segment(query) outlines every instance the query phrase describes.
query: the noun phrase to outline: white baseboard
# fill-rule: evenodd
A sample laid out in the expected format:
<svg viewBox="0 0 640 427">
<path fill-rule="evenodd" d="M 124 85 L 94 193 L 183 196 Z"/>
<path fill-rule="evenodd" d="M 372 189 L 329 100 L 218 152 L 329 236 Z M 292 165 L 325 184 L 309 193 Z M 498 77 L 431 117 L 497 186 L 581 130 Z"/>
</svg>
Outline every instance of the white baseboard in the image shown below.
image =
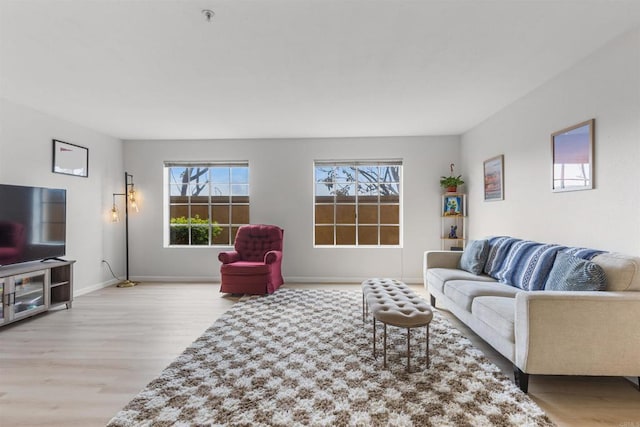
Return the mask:
<svg viewBox="0 0 640 427">
<path fill-rule="evenodd" d="M 91 292 L 111 286 L 120 282 L 120 279 L 110 279 L 110 280 L 90 286 L 81 288 L 80 289 L 74 288 L 74 297 L 80 296 Z"/>
<path fill-rule="evenodd" d="M 135 276 L 130 279 L 134 281 L 145 282 L 186 282 L 191 283 L 195 282 L 216 283 L 220 283 L 220 278 L 212 276 L 195 276 L 191 277 L 169 276 Z M 325 276 L 321 277 L 299 276 L 288 276 L 284 278 L 286 283 L 355 283 L 359 284 L 370 277 L 331 277 Z M 420 278 L 405 278 L 400 280 L 408 284 L 422 284 L 423 280 L 420 276 Z"/>
</svg>

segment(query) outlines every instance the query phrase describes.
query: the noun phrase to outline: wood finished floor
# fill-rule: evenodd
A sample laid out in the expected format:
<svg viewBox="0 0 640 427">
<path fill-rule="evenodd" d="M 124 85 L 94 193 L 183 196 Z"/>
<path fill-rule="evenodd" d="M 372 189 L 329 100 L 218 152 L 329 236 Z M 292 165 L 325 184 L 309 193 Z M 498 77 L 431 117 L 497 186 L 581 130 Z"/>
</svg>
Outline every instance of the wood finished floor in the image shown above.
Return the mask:
<svg viewBox="0 0 640 427">
<path fill-rule="evenodd" d="M 0 426 L 102 426 L 222 314 L 236 302 L 239 298 L 221 295 L 217 284 L 170 283 L 144 283 L 133 288 L 107 288 L 76 298 L 72 310 L 56 310 L 0 329 Z M 640 427 L 640 394 L 636 385 L 622 378 L 536 376 L 531 378 L 529 394 L 559 426 L 603 426 Z M 511 376 L 511 365 L 452 316 L 443 311 L 457 327 L 501 369 Z M 358 285 L 286 285 L 297 288 L 359 289 Z M 422 286 L 413 286 L 414 290 L 427 296 Z"/>
</svg>

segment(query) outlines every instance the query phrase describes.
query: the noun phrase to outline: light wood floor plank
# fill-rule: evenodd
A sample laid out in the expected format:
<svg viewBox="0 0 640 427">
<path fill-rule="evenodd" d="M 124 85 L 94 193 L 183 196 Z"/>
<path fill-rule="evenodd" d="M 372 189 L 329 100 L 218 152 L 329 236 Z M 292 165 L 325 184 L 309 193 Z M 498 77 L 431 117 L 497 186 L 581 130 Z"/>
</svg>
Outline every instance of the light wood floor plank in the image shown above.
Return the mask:
<svg viewBox="0 0 640 427">
<path fill-rule="evenodd" d="M 106 288 L 77 298 L 71 310 L 56 310 L 0 329 L 0 426 L 102 426 L 209 326 L 236 302 L 239 298 L 221 295 L 217 284 L 171 283 L 145 283 L 132 288 Z M 634 384 L 622 378 L 533 376 L 530 381 L 530 396 L 561 426 L 605 426 L 640 427 L 640 393 Z M 498 366 L 511 376 L 511 364 L 454 318 L 444 312 L 461 331 Z M 333 284 L 329 285 L 286 285 L 299 288 L 359 289 L 359 285 Z M 414 290 L 426 296 L 424 288 L 415 285 Z"/>
</svg>

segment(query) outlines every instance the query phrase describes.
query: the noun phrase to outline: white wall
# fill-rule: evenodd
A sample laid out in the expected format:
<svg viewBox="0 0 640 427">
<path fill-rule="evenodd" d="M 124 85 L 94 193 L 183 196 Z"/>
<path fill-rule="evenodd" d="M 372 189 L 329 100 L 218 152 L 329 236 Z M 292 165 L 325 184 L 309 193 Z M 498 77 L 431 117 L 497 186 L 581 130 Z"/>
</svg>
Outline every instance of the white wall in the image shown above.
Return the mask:
<svg viewBox="0 0 640 427">
<path fill-rule="evenodd" d="M 62 188 L 67 190 L 67 259 L 75 259 L 75 295 L 81 294 L 113 282 L 111 275 L 101 261 L 107 258 L 117 275 L 122 275 L 124 270 L 124 259 L 122 253 L 124 245 L 124 232 L 119 224 L 112 225 L 108 217 L 113 192 L 120 191 L 123 183 L 122 141 L 10 102 L 0 98 L 0 183 L 8 184 Z M 89 148 L 89 177 L 84 178 L 52 173 L 52 142 L 53 138 Z"/>
<path fill-rule="evenodd" d="M 462 136 L 462 156 L 465 169 L 469 174 L 469 223 L 470 237 L 475 238 L 492 235 L 509 235 L 541 241 L 584 246 L 640 255 L 640 213 L 638 184 L 640 180 L 640 29 L 622 36 Z M 555 193 L 551 192 L 551 162 L 550 133 L 595 117 L 595 190 Z M 482 161 L 504 153 L 505 167 L 505 201 L 483 202 Z"/>
<path fill-rule="evenodd" d="M 141 211 L 130 219 L 131 249 L 131 275 L 137 279 L 184 279 L 212 281 L 219 280 L 218 248 L 163 248 L 163 160 L 248 160 L 250 165 L 251 222 L 277 224 L 285 229 L 283 272 L 286 281 L 358 281 L 368 277 L 388 276 L 412 282 L 421 282 L 422 251 L 439 247 L 440 176 L 449 173 L 449 164 L 459 160 L 459 137 L 415 137 L 253 140 L 125 141 L 125 167 L 132 174 L 141 197 Z M 404 248 L 313 248 L 313 161 L 323 159 L 363 159 L 402 158 L 404 166 Z"/>
</svg>

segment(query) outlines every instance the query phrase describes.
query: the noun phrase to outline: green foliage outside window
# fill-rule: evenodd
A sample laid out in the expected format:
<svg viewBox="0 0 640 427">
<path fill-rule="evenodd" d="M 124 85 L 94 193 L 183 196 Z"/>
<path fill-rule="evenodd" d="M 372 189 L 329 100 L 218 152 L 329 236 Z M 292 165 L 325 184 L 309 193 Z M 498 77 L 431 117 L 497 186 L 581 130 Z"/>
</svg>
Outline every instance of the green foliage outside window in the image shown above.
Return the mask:
<svg viewBox="0 0 640 427">
<path fill-rule="evenodd" d="M 211 225 L 211 236 L 213 238 L 219 235 L 223 231 L 216 221 L 210 224 L 208 220 L 201 218 L 197 214 L 190 219 L 184 216 L 169 219 L 172 225 L 170 228 L 170 240 L 171 244 L 185 245 L 189 245 L 189 233 L 191 230 L 191 245 L 209 245 L 209 225 Z"/>
</svg>

